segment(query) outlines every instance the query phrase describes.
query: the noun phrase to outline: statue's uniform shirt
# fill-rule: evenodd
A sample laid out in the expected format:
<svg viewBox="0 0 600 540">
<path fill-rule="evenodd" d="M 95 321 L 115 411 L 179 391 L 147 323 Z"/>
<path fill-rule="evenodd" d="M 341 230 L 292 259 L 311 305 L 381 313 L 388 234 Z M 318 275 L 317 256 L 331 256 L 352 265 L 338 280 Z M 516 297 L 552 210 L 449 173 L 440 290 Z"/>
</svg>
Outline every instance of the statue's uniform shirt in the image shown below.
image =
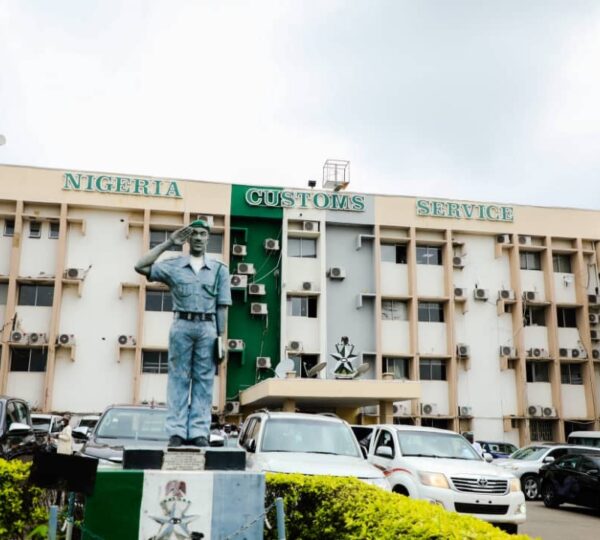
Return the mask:
<svg viewBox="0 0 600 540">
<path fill-rule="evenodd" d="M 232 304 L 229 280 L 229 273 L 225 264 L 205 256 L 203 265 L 199 272 L 195 273 L 191 265 L 189 256 L 180 256 L 172 259 L 168 259 L 152 264 L 149 277 L 150 281 L 162 282 L 169 286 L 172 295 L 174 311 L 204 313 L 216 313 L 217 306 L 228 306 Z"/>
</svg>

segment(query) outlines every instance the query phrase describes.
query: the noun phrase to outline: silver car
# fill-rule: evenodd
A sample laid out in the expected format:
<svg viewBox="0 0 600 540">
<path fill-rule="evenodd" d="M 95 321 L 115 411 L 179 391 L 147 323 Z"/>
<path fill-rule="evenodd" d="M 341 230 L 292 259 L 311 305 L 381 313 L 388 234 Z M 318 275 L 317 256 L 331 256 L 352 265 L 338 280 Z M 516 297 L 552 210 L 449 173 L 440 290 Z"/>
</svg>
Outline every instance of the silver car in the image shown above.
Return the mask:
<svg viewBox="0 0 600 540">
<path fill-rule="evenodd" d="M 494 465 L 499 466 L 511 471 L 521 482 L 522 490 L 525 496 L 526 500 L 534 500 L 538 498 L 540 494 L 540 479 L 539 472 L 541 467 L 546 464 L 551 463 L 561 457 L 568 454 L 579 454 L 594 451 L 588 447 L 563 444 L 545 444 L 543 443 L 530 445 L 522 448 L 513 453 L 509 458 L 494 460 Z M 600 448 L 598 452 L 600 455 Z"/>
</svg>

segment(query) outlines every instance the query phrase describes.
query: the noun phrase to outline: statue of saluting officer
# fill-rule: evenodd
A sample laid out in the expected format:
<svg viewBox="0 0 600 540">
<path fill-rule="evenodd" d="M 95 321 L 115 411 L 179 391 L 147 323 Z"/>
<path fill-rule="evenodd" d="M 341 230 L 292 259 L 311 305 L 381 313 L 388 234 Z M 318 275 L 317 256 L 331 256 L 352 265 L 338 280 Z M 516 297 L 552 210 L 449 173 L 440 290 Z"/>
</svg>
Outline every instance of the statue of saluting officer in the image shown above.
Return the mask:
<svg viewBox="0 0 600 540">
<path fill-rule="evenodd" d="M 207 446 L 209 441 L 215 362 L 220 361 L 218 350 L 220 343 L 218 338 L 224 334 L 227 308 L 231 303 L 230 281 L 227 265 L 205 255 L 210 232 L 210 225 L 205 220 L 196 220 L 189 225 L 173 232 L 167 240 L 152 249 L 137 262 L 135 270 L 150 280 L 165 283 L 171 291 L 173 303 L 174 317 L 169 336 L 167 400 L 168 411 L 166 429 L 169 436 L 169 446 L 174 447 L 189 444 L 196 446 Z M 175 245 L 181 245 L 188 241 L 191 254 L 155 262 L 161 254 Z"/>
</svg>

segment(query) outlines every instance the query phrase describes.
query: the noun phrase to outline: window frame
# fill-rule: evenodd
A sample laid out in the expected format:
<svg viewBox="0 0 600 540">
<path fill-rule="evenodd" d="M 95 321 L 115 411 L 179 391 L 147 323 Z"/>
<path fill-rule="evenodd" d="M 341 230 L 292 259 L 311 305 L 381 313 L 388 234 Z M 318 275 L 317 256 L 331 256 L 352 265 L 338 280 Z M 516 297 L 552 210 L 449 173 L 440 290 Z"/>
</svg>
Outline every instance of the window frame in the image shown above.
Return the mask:
<svg viewBox="0 0 600 540">
<path fill-rule="evenodd" d="M 550 442 L 554 440 L 553 425 L 553 421 L 544 419 L 529 419 L 530 433 L 530 437 L 532 441 Z M 536 432 L 536 435 L 543 435 L 539 437 L 534 436 L 534 432 Z"/>
<path fill-rule="evenodd" d="M 15 226 L 15 220 L 13 219 L 5 219 L 4 222 L 3 234 L 7 237 L 12 237 L 14 236 Z"/>
<path fill-rule="evenodd" d="M 571 255 L 557 253 L 552 255 L 553 265 L 553 273 L 560 273 L 573 274 L 572 270 Z M 565 262 L 566 261 L 566 269 L 561 268 Z"/>
<path fill-rule="evenodd" d="M 547 326 L 546 315 L 546 307 L 542 306 L 536 306 L 526 305 L 523 316 L 524 326 L 540 326 L 545 327 Z M 543 323 L 539 323 L 539 313 L 543 313 Z"/>
<path fill-rule="evenodd" d="M 51 221 L 49 222 L 48 233 L 48 238 L 54 240 L 59 239 L 60 233 L 60 223 L 57 221 Z"/>
<path fill-rule="evenodd" d="M 286 305 L 287 306 L 286 311 L 287 316 L 293 317 L 312 318 L 318 318 L 318 300 L 316 296 L 302 295 L 288 295 Z M 299 301 L 299 314 L 296 310 Z"/>
<path fill-rule="evenodd" d="M 163 375 L 168 373 L 168 350 L 142 350 L 141 372 L 145 374 L 154 374 Z M 156 370 L 145 369 L 148 360 L 146 354 L 156 354 L 158 355 L 156 364 L 157 368 Z"/>
<path fill-rule="evenodd" d="M 577 328 L 577 308 L 569 308 L 557 306 L 556 310 L 557 316 L 557 326 L 560 328 Z"/>
<path fill-rule="evenodd" d="M 53 303 L 54 293 L 54 286 L 52 283 L 51 285 L 44 283 L 19 283 L 18 287 L 17 302 L 18 307 L 19 306 L 52 307 Z M 34 287 L 35 289 L 33 299 L 33 303 L 22 303 L 22 296 L 23 287 Z M 39 303 L 40 298 L 46 298 L 40 295 L 40 288 L 46 288 L 51 291 L 50 298 L 50 303 Z"/>
<path fill-rule="evenodd" d="M 546 361 L 526 360 L 526 383 L 550 383 L 550 362 Z M 541 367 L 544 366 L 544 369 Z"/>
<path fill-rule="evenodd" d="M 171 292 L 167 290 L 159 289 L 146 289 L 145 303 L 144 310 L 148 312 L 173 312 L 173 300 Z M 156 295 L 160 293 L 160 309 L 149 309 L 149 296 L 151 297 Z"/>
<path fill-rule="evenodd" d="M 316 259 L 318 252 L 318 246 L 316 238 L 306 238 L 302 237 L 288 236 L 287 256 L 293 258 L 305 258 Z M 290 242 L 297 245 L 298 250 L 290 251 Z M 314 251 L 311 255 L 311 250 L 304 247 L 306 243 L 307 246 L 311 245 L 314 246 Z"/>
<path fill-rule="evenodd" d="M 410 380 L 410 358 L 406 357 L 396 356 L 383 356 L 382 361 L 383 373 L 394 373 L 394 378 L 400 380 Z M 404 366 L 400 371 L 403 376 L 397 378 L 397 371 L 395 368 L 396 364 L 400 364 Z M 394 366 L 394 369 L 390 371 L 389 367 L 390 363 Z"/>
<path fill-rule="evenodd" d="M 45 347 L 10 347 L 10 359 L 9 372 L 45 373 L 47 369 L 47 363 L 48 349 Z M 21 365 L 18 369 L 13 369 L 13 364 L 17 361 L 23 362 L 25 360 L 27 364 L 26 369 L 21 369 L 25 366 Z M 14 357 L 15 353 L 22 354 L 27 352 L 27 359 Z M 34 358 L 34 352 L 37 357 L 39 354 L 39 358 Z M 44 369 L 39 369 L 41 365 Z M 37 369 L 32 369 L 33 366 Z"/>
<path fill-rule="evenodd" d="M 167 240 L 173 232 L 173 230 L 158 228 L 154 228 L 150 227 L 149 236 L 149 249 L 153 249 L 153 248 Z M 183 249 L 183 244 L 181 245 L 173 244 L 169 249 L 169 251 L 174 251 L 181 252 Z M 153 233 L 159 233 L 164 235 L 164 237 L 160 242 L 156 242 L 152 238 Z"/>
<path fill-rule="evenodd" d="M 42 235 L 42 222 L 38 220 L 30 220 L 28 224 L 28 226 L 29 232 L 28 237 L 34 239 L 41 239 Z M 38 229 L 34 228 L 34 224 L 36 228 Z"/>
<path fill-rule="evenodd" d="M 395 438 L 389 430 L 385 429 L 381 429 L 377 435 L 375 442 L 374 449 L 374 455 L 381 458 L 381 456 L 377 456 L 377 450 L 381 447 L 391 448 L 392 452 L 391 458 L 382 458 L 385 459 L 394 459 L 396 455 L 396 451 L 395 444 L 396 446 Z M 384 436 L 389 436 L 389 440 L 384 443 L 381 441 Z M 391 446 L 387 443 L 391 441 Z"/>
<path fill-rule="evenodd" d="M 408 246 L 404 243 L 394 244 L 382 243 L 381 245 L 380 254 L 381 262 L 385 262 L 389 263 L 406 265 L 408 262 Z M 393 256 L 391 256 L 391 252 L 393 249 Z M 389 251 L 389 254 L 385 253 Z"/>
<path fill-rule="evenodd" d="M 542 268 L 540 252 L 536 251 L 520 251 L 519 256 L 520 268 L 521 270 L 540 271 L 542 270 Z"/>
<path fill-rule="evenodd" d="M 421 245 L 416 245 L 416 264 L 420 265 L 443 266 L 443 259 L 442 250 L 441 246 L 435 245 L 430 245 L 425 244 Z M 436 262 L 431 262 L 433 260 Z"/>
<path fill-rule="evenodd" d="M 583 365 L 580 363 L 568 363 L 564 362 L 560 364 L 561 378 L 561 384 L 564 384 L 577 386 L 581 386 L 584 384 L 583 377 Z M 574 373 L 574 371 L 579 371 L 579 373 Z"/>
<path fill-rule="evenodd" d="M 439 302 L 419 301 L 417 310 L 418 314 L 418 322 L 433 323 L 445 323 L 444 304 L 445 303 Z M 426 311 L 427 315 L 427 319 L 423 319 L 421 314 Z M 432 317 L 432 312 L 438 315 Z M 436 316 L 439 318 L 440 319 L 436 320 Z"/>
<path fill-rule="evenodd" d="M 382 299 L 381 310 L 381 320 L 390 321 L 409 321 L 409 310 L 407 301 L 399 300 Z M 387 303 L 388 308 L 384 307 Z M 391 316 L 387 315 L 388 312 Z"/>
<path fill-rule="evenodd" d="M 448 381 L 447 364 L 446 360 L 437 358 L 421 358 L 419 361 L 419 380 L 424 381 Z M 434 376 L 434 369 L 439 367 L 440 373 L 440 378 Z M 428 371 L 428 377 L 423 377 L 423 370 L 424 366 Z"/>
</svg>

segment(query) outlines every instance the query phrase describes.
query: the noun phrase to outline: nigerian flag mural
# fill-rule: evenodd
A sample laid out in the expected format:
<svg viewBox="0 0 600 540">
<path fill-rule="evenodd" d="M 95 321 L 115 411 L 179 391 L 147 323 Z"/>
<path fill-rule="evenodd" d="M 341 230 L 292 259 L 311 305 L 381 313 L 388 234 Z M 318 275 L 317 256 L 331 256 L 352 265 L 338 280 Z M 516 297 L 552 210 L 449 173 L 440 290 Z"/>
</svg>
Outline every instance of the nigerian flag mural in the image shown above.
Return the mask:
<svg viewBox="0 0 600 540">
<path fill-rule="evenodd" d="M 83 539 L 130 540 L 134 539 L 145 540 L 224 539 L 239 531 L 239 538 L 263 539 L 263 519 L 255 520 L 264 510 L 265 483 L 263 475 L 259 473 L 216 471 L 200 471 L 196 472 L 148 470 L 144 471 L 98 471 L 94 495 L 86 501 Z"/>
</svg>

